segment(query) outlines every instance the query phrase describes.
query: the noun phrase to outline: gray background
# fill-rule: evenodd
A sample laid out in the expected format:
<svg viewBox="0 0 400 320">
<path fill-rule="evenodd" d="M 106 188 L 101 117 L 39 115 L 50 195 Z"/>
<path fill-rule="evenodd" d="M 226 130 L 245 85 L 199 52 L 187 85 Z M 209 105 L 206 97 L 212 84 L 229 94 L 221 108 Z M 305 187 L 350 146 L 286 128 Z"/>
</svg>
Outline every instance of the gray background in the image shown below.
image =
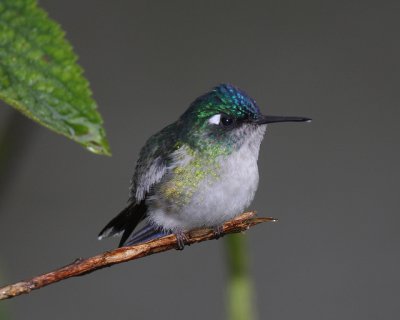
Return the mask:
<svg viewBox="0 0 400 320">
<path fill-rule="evenodd" d="M 251 207 L 263 215 L 278 217 L 281 222 L 257 227 L 247 233 L 260 319 L 400 319 L 399 261 L 399 123 L 399 23 L 399 1 L 230 1 L 45 1 L 39 2 L 64 27 L 80 58 L 104 119 L 113 154 L 112 158 L 93 155 L 66 139 L 36 125 L 31 130 L 29 143 L 18 153 L 19 163 L 0 202 L 0 265 L 4 283 L 26 278 L 70 262 L 77 257 L 86 257 L 115 247 L 116 241 L 97 242 L 96 234 L 126 203 L 129 181 L 138 153 L 146 138 L 177 118 L 194 98 L 221 82 L 232 82 L 252 95 L 265 113 L 310 116 L 315 120 L 310 124 L 283 124 L 271 126 L 263 143 L 259 160 L 261 182 L 256 198 Z M 213 241 L 191 247 L 181 252 L 168 252 L 63 282 L 6 302 L 11 319 L 220 319 L 224 317 L 225 274 L 223 241 Z M 11 108 L 1 106 L 0 115 L 2 126 Z"/>
</svg>

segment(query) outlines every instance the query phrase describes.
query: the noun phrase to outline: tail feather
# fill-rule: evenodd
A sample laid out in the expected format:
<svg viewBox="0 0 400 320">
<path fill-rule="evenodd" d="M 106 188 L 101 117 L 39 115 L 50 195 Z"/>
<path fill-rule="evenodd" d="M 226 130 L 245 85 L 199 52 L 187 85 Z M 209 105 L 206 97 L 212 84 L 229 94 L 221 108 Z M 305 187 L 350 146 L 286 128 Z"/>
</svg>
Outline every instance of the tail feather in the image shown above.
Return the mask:
<svg viewBox="0 0 400 320">
<path fill-rule="evenodd" d="M 121 212 L 106 225 L 99 234 L 98 238 L 101 239 L 112 236 L 117 236 L 123 233 L 119 246 L 122 246 L 129 237 L 138 224 L 144 219 L 147 208 L 143 200 L 140 204 L 132 203 Z"/>
<path fill-rule="evenodd" d="M 154 227 L 153 225 L 148 224 L 143 227 L 143 228 L 136 232 L 131 234 L 126 240 L 123 244 L 125 246 L 129 246 L 149 241 L 158 238 L 171 234 L 171 232 L 165 231 L 159 228 Z"/>
</svg>

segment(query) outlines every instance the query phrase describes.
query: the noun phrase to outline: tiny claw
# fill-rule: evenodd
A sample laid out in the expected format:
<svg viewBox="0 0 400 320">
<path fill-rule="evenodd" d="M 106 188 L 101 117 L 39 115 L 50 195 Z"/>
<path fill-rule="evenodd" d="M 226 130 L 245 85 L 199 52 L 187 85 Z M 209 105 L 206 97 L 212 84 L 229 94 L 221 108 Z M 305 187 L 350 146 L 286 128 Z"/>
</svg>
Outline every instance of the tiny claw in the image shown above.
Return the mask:
<svg viewBox="0 0 400 320">
<path fill-rule="evenodd" d="M 221 225 L 217 226 L 213 228 L 213 232 L 215 237 L 215 239 L 219 239 L 220 238 L 224 235 L 223 231 L 223 227 L 224 226 Z"/>
<path fill-rule="evenodd" d="M 188 241 L 188 238 L 187 238 L 185 233 L 183 232 L 179 232 L 175 234 L 175 235 L 177 239 L 177 250 L 183 250 Z"/>
<path fill-rule="evenodd" d="M 81 258 L 76 258 L 72 264 L 77 264 L 81 263 L 84 259 L 80 257 Z"/>
</svg>

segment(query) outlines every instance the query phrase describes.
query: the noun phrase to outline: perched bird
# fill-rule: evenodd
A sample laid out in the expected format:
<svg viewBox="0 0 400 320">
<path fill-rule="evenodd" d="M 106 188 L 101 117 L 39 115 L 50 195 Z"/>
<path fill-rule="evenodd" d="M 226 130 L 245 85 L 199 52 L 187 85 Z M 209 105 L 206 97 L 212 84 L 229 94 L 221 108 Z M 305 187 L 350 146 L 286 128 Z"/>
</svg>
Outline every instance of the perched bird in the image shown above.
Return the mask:
<svg viewBox="0 0 400 320">
<path fill-rule="evenodd" d="M 126 246 L 148 241 L 161 236 L 172 233 L 177 236 L 179 249 L 184 248 L 185 240 L 184 232 L 201 227 L 212 227 L 217 235 L 221 232 L 222 224 L 240 214 L 249 206 L 253 199 L 258 186 L 259 176 L 257 163 L 260 145 L 269 123 L 282 122 L 299 122 L 310 121 L 310 118 L 296 117 L 267 116 L 262 115 L 255 101 L 244 92 L 231 84 L 221 84 L 195 100 L 176 122 L 169 125 L 151 137 L 142 148 L 131 183 L 128 206 L 105 226 L 99 235 L 99 239 L 122 234 L 120 246 Z M 145 225 L 138 231 L 134 230 L 142 220 Z"/>
</svg>

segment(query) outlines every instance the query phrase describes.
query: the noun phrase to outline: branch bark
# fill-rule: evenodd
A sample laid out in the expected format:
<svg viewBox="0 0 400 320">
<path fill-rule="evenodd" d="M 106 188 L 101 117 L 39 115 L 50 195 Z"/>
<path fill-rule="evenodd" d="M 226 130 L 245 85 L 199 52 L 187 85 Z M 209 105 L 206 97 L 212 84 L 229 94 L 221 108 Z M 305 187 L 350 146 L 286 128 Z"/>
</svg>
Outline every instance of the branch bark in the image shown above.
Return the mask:
<svg viewBox="0 0 400 320">
<path fill-rule="evenodd" d="M 118 248 L 86 259 L 78 258 L 72 263 L 50 272 L 35 277 L 29 280 L 19 282 L 0 288 L 0 300 L 12 298 L 46 286 L 72 277 L 81 276 L 106 267 L 144 257 L 153 254 L 177 248 L 177 238 L 173 235 L 169 235 L 149 242 L 129 247 Z M 255 212 L 246 212 L 232 220 L 227 222 L 223 226 L 222 235 L 242 232 L 257 224 L 270 221 L 277 221 L 273 218 L 261 217 L 255 217 Z M 187 240 L 186 244 L 188 245 L 209 240 L 215 239 L 216 237 L 212 229 L 205 228 L 203 229 L 197 229 L 186 233 Z"/>
</svg>

